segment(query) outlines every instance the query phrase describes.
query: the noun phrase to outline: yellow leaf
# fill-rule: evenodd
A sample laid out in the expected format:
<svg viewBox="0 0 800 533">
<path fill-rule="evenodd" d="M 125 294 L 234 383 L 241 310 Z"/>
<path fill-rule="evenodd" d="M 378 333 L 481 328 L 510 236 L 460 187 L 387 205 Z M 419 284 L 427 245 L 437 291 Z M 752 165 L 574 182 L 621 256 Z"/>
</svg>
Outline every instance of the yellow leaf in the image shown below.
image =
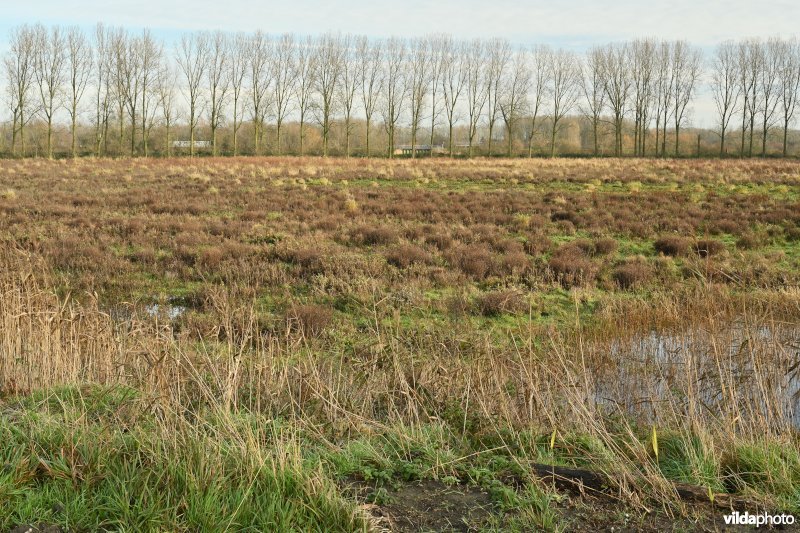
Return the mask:
<svg viewBox="0 0 800 533">
<path fill-rule="evenodd" d="M 554 448 L 556 436 L 556 430 L 554 429 L 551 435 L 550 444 L 550 449 L 553 450 Z"/>
</svg>

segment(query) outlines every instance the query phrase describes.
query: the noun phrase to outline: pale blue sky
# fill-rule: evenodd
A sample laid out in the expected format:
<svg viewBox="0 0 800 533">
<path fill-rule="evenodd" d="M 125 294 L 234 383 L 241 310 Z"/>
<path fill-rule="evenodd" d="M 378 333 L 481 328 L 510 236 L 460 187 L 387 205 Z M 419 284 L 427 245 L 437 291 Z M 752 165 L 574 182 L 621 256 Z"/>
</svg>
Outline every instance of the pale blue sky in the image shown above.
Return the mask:
<svg viewBox="0 0 800 533">
<path fill-rule="evenodd" d="M 503 36 L 517 43 L 545 42 L 580 49 L 597 42 L 643 36 L 688 39 L 697 44 L 707 46 L 728 38 L 756 35 L 791 34 L 797 30 L 800 19 L 800 3 L 783 0 L 665 0 L 661 1 L 611 0 L 600 2 L 585 0 L 391 0 L 351 0 L 347 1 L 295 0 L 283 1 L 261 0 L 0 0 L 0 31 L 22 22 L 92 25 L 98 21 L 135 28 L 147 26 L 166 36 L 185 30 L 203 29 L 246 30 L 261 29 L 270 33 L 289 31 L 314 34 L 332 30 L 379 36 L 399 35 L 411 36 L 441 31 L 465 38 Z"/>
<path fill-rule="evenodd" d="M 0 0 L 0 34 L 21 23 L 79 25 L 89 29 L 99 22 L 136 29 L 146 27 L 169 43 L 182 32 L 192 30 L 252 31 L 258 29 L 271 33 L 293 32 L 304 34 L 318 34 L 329 30 L 379 37 L 394 35 L 409 37 L 445 31 L 457 38 L 504 37 L 517 44 L 545 43 L 581 52 L 594 44 L 647 36 L 669 39 L 686 39 L 708 50 L 723 40 L 752 36 L 795 35 L 800 27 L 800 2 L 784 0 L 650 0 L 608 0 L 601 2 L 586 0 L 353 0 L 343 1 L 307 0 L 26 0 Z M 701 87 L 693 108 L 693 124 L 710 127 L 714 120 L 713 104 L 705 87 Z M 5 50 L 6 44 L 4 38 L 0 42 L 0 53 Z"/>
</svg>

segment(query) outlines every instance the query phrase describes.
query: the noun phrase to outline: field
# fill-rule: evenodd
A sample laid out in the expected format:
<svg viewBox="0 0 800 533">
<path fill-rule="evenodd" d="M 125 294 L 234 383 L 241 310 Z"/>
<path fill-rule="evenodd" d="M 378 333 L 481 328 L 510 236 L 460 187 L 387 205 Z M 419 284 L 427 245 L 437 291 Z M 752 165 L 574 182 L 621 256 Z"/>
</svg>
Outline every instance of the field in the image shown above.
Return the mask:
<svg viewBox="0 0 800 533">
<path fill-rule="evenodd" d="M 219 159 L 5 160 L 0 168 L 0 530 L 41 523 L 57 530 L 212 531 L 232 530 L 375 531 L 504 531 L 608 529 L 693 531 L 720 528 L 727 509 L 800 514 L 800 166 L 796 161 L 596 159 L 582 160 L 223 158 Z"/>
</svg>

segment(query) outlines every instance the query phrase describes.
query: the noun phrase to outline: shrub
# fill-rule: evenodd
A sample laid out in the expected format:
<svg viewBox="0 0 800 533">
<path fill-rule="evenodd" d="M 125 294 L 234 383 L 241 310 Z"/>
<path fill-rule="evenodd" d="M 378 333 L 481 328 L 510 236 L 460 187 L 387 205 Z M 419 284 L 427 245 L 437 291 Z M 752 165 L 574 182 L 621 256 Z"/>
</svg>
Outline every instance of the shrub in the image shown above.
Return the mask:
<svg viewBox="0 0 800 533">
<path fill-rule="evenodd" d="M 406 268 L 413 264 L 424 264 L 430 262 L 430 257 L 428 253 L 418 246 L 411 244 L 404 244 L 398 246 L 386 253 L 385 257 L 388 263 L 400 268 Z"/>
<path fill-rule="evenodd" d="M 453 260 L 464 273 L 476 279 L 483 279 L 491 272 L 493 265 L 493 258 L 491 253 L 485 245 L 468 245 L 455 250 L 452 256 Z"/>
<path fill-rule="evenodd" d="M 524 248 L 527 253 L 533 256 L 543 254 L 549 252 L 552 248 L 553 244 L 550 238 L 545 235 L 537 234 L 530 234 L 527 238 L 524 244 Z"/>
<path fill-rule="evenodd" d="M 211 247 L 203 250 L 199 255 L 197 261 L 198 265 L 209 270 L 217 268 L 224 258 L 224 252 L 218 247 Z"/>
<path fill-rule="evenodd" d="M 618 248 L 618 244 L 615 239 L 606 237 L 607 238 L 600 238 L 594 241 L 594 253 L 597 255 L 608 255 L 614 253 Z"/>
<path fill-rule="evenodd" d="M 530 262 L 528 257 L 523 251 L 518 251 L 505 254 L 501 257 L 500 262 L 501 267 L 504 272 L 511 275 L 521 274 L 527 271 L 530 267 Z"/>
<path fill-rule="evenodd" d="M 626 262 L 616 267 L 613 273 L 613 279 L 621 289 L 635 289 L 645 284 L 651 280 L 653 275 L 652 267 L 643 260 L 639 259 Z"/>
<path fill-rule="evenodd" d="M 379 226 L 375 227 L 371 226 L 362 226 L 355 229 L 352 234 L 354 241 L 364 245 L 384 245 L 396 242 L 398 238 L 397 232 L 393 228 Z"/>
<path fill-rule="evenodd" d="M 560 283 L 567 287 L 582 285 L 594 277 L 597 268 L 595 264 L 580 251 L 580 248 L 566 245 L 557 251 L 548 263 L 550 269 Z"/>
<path fill-rule="evenodd" d="M 705 257 L 719 254 L 721 252 L 726 248 L 723 242 L 711 239 L 702 239 L 695 242 L 694 249 L 695 253 L 701 257 Z"/>
<path fill-rule="evenodd" d="M 478 308 L 483 315 L 488 316 L 494 316 L 505 313 L 515 314 L 521 312 L 525 307 L 525 300 L 523 296 L 519 291 L 513 290 L 501 290 L 486 293 L 479 297 L 478 302 Z"/>
<path fill-rule="evenodd" d="M 316 337 L 322 334 L 331 322 L 332 316 L 332 312 L 329 308 L 314 304 L 293 305 L 288 311 L 286 315 L 286 323 L 288 331 L 296 331 L 301 333 L 305 337 Z"/>
<path fill-rule="evenodd" d="M 759 247 L 759 240 L 758 236 L 752 233 L 746 233 L 737 239 L 736 246 L 741 249 L 753 249 Z"/>
<path fill-rule="evenodd" d="M 687 255 L 690 247 L 690 242 L 688 238 L 677 236 L 666 236 L 655 240 L 654 247 L 656 251 L 665 255 L 674 257 Z"/>
<path fill-rule="evenodd" d="M 303 271 L 308 274 L 318 273 L 322 271 L 322 253 L 317 249 L 305 247 L 286 251 L 283 255 L 283 259 L 300 266 Z"/>
</svg>

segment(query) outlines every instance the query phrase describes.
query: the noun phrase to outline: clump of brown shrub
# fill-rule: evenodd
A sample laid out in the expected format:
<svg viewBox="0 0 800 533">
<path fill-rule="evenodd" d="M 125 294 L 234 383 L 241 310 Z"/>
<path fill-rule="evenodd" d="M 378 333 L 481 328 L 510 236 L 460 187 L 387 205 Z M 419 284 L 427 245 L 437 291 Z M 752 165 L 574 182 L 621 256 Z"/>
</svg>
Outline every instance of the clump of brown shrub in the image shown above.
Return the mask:
<svg viewBox="0 0 800 533">
<path fill-rule="evenodd" d="M 701 257 L 706 257 L 719 254 L 725 249 L 725 245 L 720 241 L 712 239 L 700 239 L 693 245 L 694 252 Z"/>
<path fill-rule="evenodd" d="M 386 259 L 388 263 L 399 268 L 406 268 L 413 264 L 424 264 L 429 263 L 431 259 L 429 254 L 423 249 L 418 246 L 411 244 L 402 244 L 390 250 L 385 255 Z"/>
<path fill-rule="evenodd" d="M 302 271 L 307 274 L 312 274 L 321 272 L 323 268 L 323 253 L 317 249 L 308 247 L 299 248 L 286 250 L 282 255 L 282 259 L 301 267 Z"/>
<path fill-rule="evenodd" d="M 595 255 L 608 255 L 616 252 L 618 248 L 618 244 L 616 240 L 612 238 L 608 237 L 604 237 L 595 240 L 593 244 L 594 252 Z"/>
<path fill-rule="evenodd" d="M 480 313 L 486 316 L 496 316 L 504 313 L 515 314 L 522 312 L 526 305 L 524 296 L 517 290 L 509 289 L 511 290 L 502 290 L 489 292 L 485 293 L 478 298 L 477 303 Z"/>
<path fill-rule="evenodd" d="M 460 270 L 469 276 L 476 279 L 482 279 L 488 276 L 491 272 L 494 265 L 492 253 L 485 244 L 473 244 L 460 247 L 452 251 L 449 258 L 450 262 L 456 264 Z"/>
<path fill-rule="evenodd" d="M 534 256 L 546 253 L 551 250 L 553 245 L 552 241 L 548 236 L 541 234 L 529 234 L 526 239 L 524 246 L 525 251 L 530 255 Z"/>
<path fill-rule="evenodd" d="M 612 275 L 614 280 L 619 287 L 623 289 L 636 289 L 648 283 L 653 278 L 653 268 L 642 258 L 634 258 L 634 259 L 626 261 L 615 268 Z"/>
<path fill-rule="evenodd" d="M 658 239 L 654 242 L 654 247 L 656 251 L 664 255 L 674 257 L 687 255 L 691 246 L 691 242 L 688 238 L 677 236 L 665 236 Z"/>
<path fill-rule="evenodd" d="M 586 254 L 581 246 L 577 245 L 572 242 L 561 246 L 554 254 L 548 263 L 548 267 L 556 279 L 565 287 L 580 286 L 593 279 L 597 271 L 597 267 Z"/>
<path fill-rule="evenodd" d="M 351 232 L 351 237 L 354 242 L 363 245 L 384 245 L 391 244 L 397 241 L 399 237 L 397 231 L 392 228 L 383 226 L 360 226 Z"/>
<path fill-rule="evenodd" d="M 312 304 L 295 304 L 287 312 L 285 318 L 288 331 L 301 333 L 306 338 L 316 337 L 322 334 L 326 328 L 330 325 L 332 318 L 332 311 L 328 308 L 320 305 Z"/>
</svg>

